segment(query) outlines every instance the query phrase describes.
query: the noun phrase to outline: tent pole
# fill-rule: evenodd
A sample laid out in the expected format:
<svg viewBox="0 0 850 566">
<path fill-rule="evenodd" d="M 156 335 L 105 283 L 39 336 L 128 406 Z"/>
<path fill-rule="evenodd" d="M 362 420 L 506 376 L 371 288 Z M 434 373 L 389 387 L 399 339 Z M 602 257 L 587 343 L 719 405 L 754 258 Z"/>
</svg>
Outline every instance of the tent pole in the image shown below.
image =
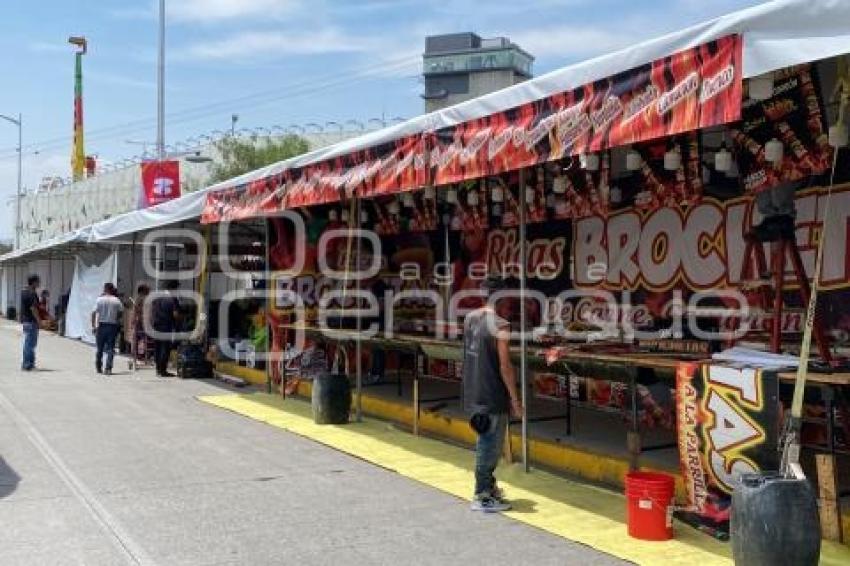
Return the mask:
<svg viewBox="0 0 850 566">
<path fill-rule="evenodd" d="M 136 286 L 136 256 L 137 234 L 134 232 L 132 240 L 130 254 L 130 265 L 129 284 L 129 288 L 127 292 L 130 297 L 134 297 L 134 290 Z"/>
<path fill-rule="evenodd" d="M 356 310 L 356 329 L 357 327 L 355 355 L 356 360 L 355 364 L 356 372 L 356 407 L 355 414 L 357 423 L 362 421 L 362 343 L 361 339 L 362 323 L 361 310 L 358 306 Z M 358 237 L 355 255 L 355 271 L 358 275 L 356 282 L 356 299 L 359 304 L 359 292 L 361 289 L 361 280 L 359 274 L 361 263 L 361 259 L 362 237 Z M 361 199 L 356 196 L 353 206 L 354 214 L 350 216 L 349 220 L 353 225 L 360 226 L 361 206 Z"/>
<path fill-rule="evenodd" d="M 527 264 L 526 217 L 527 201 L 526 203 L 525 168 L 520 168 L 519 173 L 519 199 L 520 203 L 519 240 L 520 245 L 519 256 L 520 267 L 519 274 L 520 302 L 520 396 L 522 406 L 521 425 L 521 433 L 522 459 L 524 471 L 529 472 L 528 449 L 528 426 L 527 385 L 526 317 L 526 268 Z"/>
<path fill-rule="evenodd" d="M 266 390 L 267 394 L 272 394 L 272 375 L 271 366 L 277 361 L 271 356 L 272 348 L 272 339 L 273 333 L 270 323 L 271 319 L 270 315 L 272 303 L 270 294 L 272 288 L 272 284 L 270 276 L 269 255 L 269 244 L 270 240 L 269 229 L 270 222 L 268 218 L 264 218 L 264 265 L 266 328 L 266 362 L 265 366 L 266 380 Z M 281 382 L 281 391 L 285 385 Z"/>
</svg>

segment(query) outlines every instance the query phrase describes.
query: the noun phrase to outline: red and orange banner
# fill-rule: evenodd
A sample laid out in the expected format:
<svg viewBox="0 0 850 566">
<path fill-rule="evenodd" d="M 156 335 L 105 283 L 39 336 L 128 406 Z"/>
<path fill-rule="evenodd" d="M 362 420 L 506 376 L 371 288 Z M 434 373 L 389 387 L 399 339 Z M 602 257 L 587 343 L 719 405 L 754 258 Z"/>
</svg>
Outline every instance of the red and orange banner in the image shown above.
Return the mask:
<svg viewBox="0 0 850 566">
<path fill-rule="evenodd" d="M 475 179 L 570 156 L 670 136 L 741 119 L 742 79 L 742 46 L 740 36 L 730 35 L 575 89 L 454 126 L 417 134 L 330 160 L 208 195 L 203 222 L 213 222 L 249 217 L 268 211 L 333 202 L 350 195 L 371 196 L 395 193 L 429 185 L 442 185 Z"/>
</svg>

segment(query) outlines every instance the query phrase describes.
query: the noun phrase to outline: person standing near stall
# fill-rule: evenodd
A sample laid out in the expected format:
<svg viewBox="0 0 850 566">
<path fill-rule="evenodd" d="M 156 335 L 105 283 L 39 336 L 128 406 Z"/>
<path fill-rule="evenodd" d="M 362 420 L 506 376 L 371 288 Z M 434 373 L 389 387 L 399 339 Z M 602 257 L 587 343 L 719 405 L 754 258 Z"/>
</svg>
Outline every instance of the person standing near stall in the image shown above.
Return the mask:
<svg viewBox="0 0 850 566">
<path fill-rule="evenodd" d="M 464 319 L 464 347 L 462 393 L 464 410 L 470 417 L 470 425 L 477 434 L 475 469 L 475 486 L 471 510 L 487 512 L 502 512 L 511 508 L 496 484 L 494 473 L 503 447 L 510 416 L 519 417 L 522 413 L 522 407 L 517 393 L 515 369 L 510 361 L 510 330 L 508 321 L 497 310 L 490 300 L 487 304 L 469 313 Z M 488 276 L 480 286 L 489 299 L 496 293 L 506 288 L 504 280 L 496 276 Z"/>
<path fill-rule="evenodd" d="M 168 372 L 167 368 L 173 344 L 173 333 L 176 332 L 180 316 L 180 305 L 173 292 L 179 288 L 179 282 L 170 280 L 166 285 L 166 295 L 156 297 L 151 303 L 151 325 L 154 331 L 156 373 L 158 377 L 172 377 L 175 375 Z"/>
<path fill-rule="evenodd" d="M 147 298 L 150 293 L 150 289 L 149 285 L 142 283 L 137 286 L 135 301 L 133 301 L 127 334 L 130 338 L 130 351 L 136 362 L 146 360 L 148 355 L 148 346 L 147 335 L 145 331 L 144 316 Z"/>
<path fill-rule="evenodd" d="M 39 298 L 37 291 L 40 284 L 40 276 L 32 274 L 28 278 L 26 287 L 21 291 L 20 302 L 19 320 L 22 326 L 23 342 L 22 370 L 31 372 L 35 367 L 35 358 L 39 329 L 41 325 L 39 313 Z"/>
<path fill-rule="evenodd" d="M 102 295 L 97 299 L 94 311 L 91 316 L 92 326 L 95 330 L 96 336 L 96 351 L 95 366 L 96 372 L 111 375 L 113 366 L 115 344 L 120 328 L 120 319 L 124 309 L 122 302 L 118 297 L 118 291 L 113 283 L 109 282 L 104 284 Z M 104 368 L 103 360 L 104 353 L 106 359 Z"/>
</svg>

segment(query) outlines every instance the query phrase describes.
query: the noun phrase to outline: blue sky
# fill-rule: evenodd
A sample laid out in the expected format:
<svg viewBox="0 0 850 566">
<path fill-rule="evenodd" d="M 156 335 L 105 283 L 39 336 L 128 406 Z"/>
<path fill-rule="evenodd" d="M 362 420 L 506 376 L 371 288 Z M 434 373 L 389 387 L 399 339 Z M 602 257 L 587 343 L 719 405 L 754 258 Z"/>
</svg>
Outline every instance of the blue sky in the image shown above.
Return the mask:
<svg viewBox="0 0 850 566">
<path fill-rule="evenodd" d="M 760 2 L 753 0 L 528 0 L 451 1 L 379 0 L 166 0 L 168 17 L 166 83 L 167 143 L 217 129 L 229 129 L 231 113 L 238 113 L 240 127 L 281 125 L 416 115 L 422 111 L 420 69 L 425 35 L 470 30 L 487 37 L 506 35 L 535 56 L 535 75 Z M 156 0 L 4 0 L 3 18 L 0 22 L 0 60 L 5 80 L 0 93 L 0 114 L 24 114 L 24 185 L 34 188 L 43 175 L 68 175 L 72 127 L 73 57 L 68 35 L 86 35 L 90 45 L 84 64 L 86 151 L 108 161 L 132 156 L 142 149 L 124 141 L 155 139 Z M 12 125 L 0 121 L 0 239 L 11 234 L 9 197 L 14 194 L 16 130 Z"/>
</svg>

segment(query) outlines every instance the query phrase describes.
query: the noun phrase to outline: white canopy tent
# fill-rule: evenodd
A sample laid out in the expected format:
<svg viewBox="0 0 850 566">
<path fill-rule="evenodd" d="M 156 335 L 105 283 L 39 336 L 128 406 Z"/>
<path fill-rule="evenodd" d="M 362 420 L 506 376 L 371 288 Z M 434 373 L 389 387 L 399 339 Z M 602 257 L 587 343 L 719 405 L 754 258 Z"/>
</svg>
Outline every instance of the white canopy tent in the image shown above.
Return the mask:
<svg viewBox="0 0 850 566">
<path fill-rule="evenodd" d="M 850 52 L 850 2 L 846 0 L 776 0 L 736 12 L 611 53 L 568 66 L 504 89 L 349 140 L 270 165 L 209 187 L 211 191 L 223 190 L 275 175 L 290 169 L 299 168 L 393 141 L 410 135 L 444 128 L 506 110 L 590 83 L 659 59 L 674 53 L 732 34 L 740 34 L 743 38 L 743 77 L 748 78 L 786 67 L 836 56 Z"/>
<path fill-rule="evenodd" d="M 574 64 L 499 91 L 432 113 L 270 165 L 150 208 L 128 212 L 42 243 L 37 246 L 0 256 L 0 264 L 23 259 L 31 254 L 71 242 L 104 242 L 156 228 L 199 218 L 203 210 L 207 193 L 245 184 L 290 169 L 302 167 L 414 134 L 450 126 L 502 111 L 604 78 L 694 46 L 731 34 L 741 34 L 743 38 L 743 75 L 747 78 L 785 67 L 844 54 L 850 51 L 850 2 L 843 0 L 775 0 L 702 23 L 605 55 Z"/>
<path fill-rule="evenodd" d="M 228 189 L 292 169 L 320 162 L 411 135 L 450 126 L 502 111 L 601 79 L 680 51 L 731 34 L 741 34 L 743 38 L 743 77 L 751 77 L 785 67 L 844 54 L 850 51 L 850 0 L 777 0 L 733 13 L 609 54 L 568 66 L 508 88 L 454 106 L 270 165 L 150 208 L 128 212 L 46 241 L 32 247 L 11 252 L 0 257 L 0 268 L 5 279 L 12 264 L 20 264 L 62 253 L 67 255 L 92 244 L 110 245 L 128 243 L 129 237 L 154 229 L 185 222 L 196 222 L 202 214 L 208 193 Z"/>
</svg>

